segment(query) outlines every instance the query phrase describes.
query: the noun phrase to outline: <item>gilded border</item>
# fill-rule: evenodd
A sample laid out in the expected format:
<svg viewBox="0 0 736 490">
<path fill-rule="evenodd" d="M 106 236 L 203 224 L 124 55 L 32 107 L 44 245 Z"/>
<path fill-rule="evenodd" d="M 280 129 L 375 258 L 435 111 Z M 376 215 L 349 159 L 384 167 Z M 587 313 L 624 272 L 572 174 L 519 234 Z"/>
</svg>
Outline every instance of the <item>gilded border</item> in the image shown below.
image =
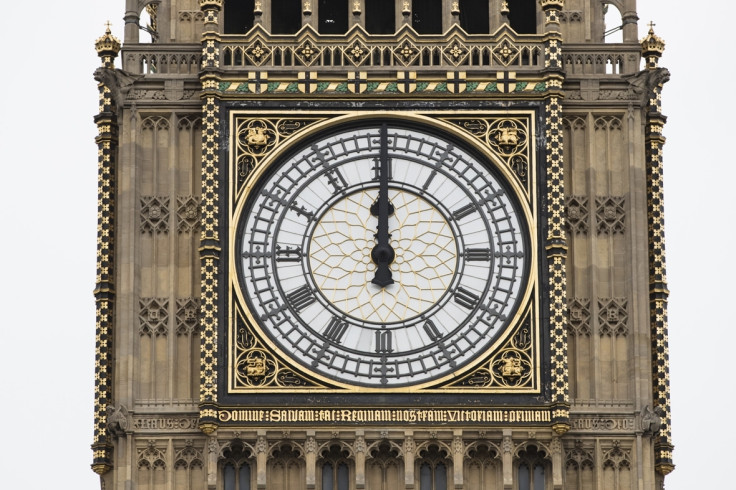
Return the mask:
<svg viewBox="0 0 736 490">
<path fill-rule="evenodd" d="M 235 229 L 234 221 L 240 213 L 250 185 L 283 151 L 283 144 L 287 139 L 294 144 L 307 135 L 302 130 L 304 126 L 280 140 L 280 145 L 269 143 L 277 138 L 276 123 L 280 121 L 293 120 L 304 121 L 311 131 L 317 131 L 339 124 L 335 119 L 376 118 L 376 112 L 357 113 L 349 111 L 295 111 L 291 113 L 237 110 L 230 113 L 230 153 L 229 200 L 234 208 L 230 210 L 228 229 Z M 428 111 L 392 112 L 390 118 L 408 117 L 418 122 L 431 123 L 450 131 L 457 131 L 457 136 L 466 139 L 468 143 L 483 150 L 503 170 L 505 177 L 515 189 L 515 193 L 526 209 L 529 231 L 536 257 L 531 267 L 532 275 L 537 269 L 539 259 L 536 224 L 538 213 L 544 212 L 539 207 L 536 191 L 529 193 L 529 189 L 536 189 L 536 184 L 531 184 L 527 187 L 507 158 L 485 139 L 480 138 L 458 122 L 456 111 Z M 478 112 L 478 117 L 490 123 L 493 128 L 498 124 L 508 121 L 514 121 L 522 127 L 526 147 L 532 147 L 537 139 L 535 118 L 529 109 L 498 112 Z M 340 388 L 328 387 L 335 383 L 317 376 L 314 381 L 324 383 L 325 388 L 311 387 L 309 383 L 300 382 L 285 388 L 275 381 L 266 386 L 261 384 L 257 387 L 246 389 L 233 386 L 233 362 L 228 360 L 228 389 L 230 393 L 245 393 L 257 391 L 261 393 L 300 389 L 326 392 L 353 392 Z M 520 384 L 510 383 L 505 386 L 495 385 L 486 387 L 494 393 L 537 393 L 540 389 L 540 349 L 538 344 L 525 354 L 534 358 L 534 382 Z M 245 183 L 241 182 L 238 169 L 243 156 L 253 156 L 253 151 L 248 151 L 238 140 L 252 132 L 259 144 L 259 154 L 253 159 L 256 164 L 249 172 Z M 440 380 L 429 386 L 420 388 L 403 388 L 398 392 L 428 393 L 477 392 L 478 387 L 460 386 L 448 380 Z M 535 277 L 530 282 L 524 297 L 528 297 L 527 307 L 517 313 L 518 325 L 522 316 L 530 315 L 536 319 L 541 318 L 538 281 Z M 487 361 L 476 368 L 496 361 L 498 356 L 511 349 L 509 339 L 517 333 L 515 327 L 500 339 Z M 529 151 L 529 173 L 526 177 L 527 181 L 533 183 L 537 182 L 536 167 L 537 151 Z M 228 328 L 232 333 L 229 337 L 227 351 L 233 356 L 233 338 L 238 337 L 233 323 L 238 311 L 232 308 L 234 316 L 230 318 Z M 230 303 L 237 302 L 243 304 L 239 289 L 231 274 Z M 257 364 L 265 366 L 282 358 L 277 355 Z M 252 325 L 253 320 L 245 310 L 245 324 Z M 532 341 L 540 344 L 540 335 L 531 335 Z M 254 347 L 253 352 L 261 351 L 261 347 Z M 232 248 L 234 239 L 232 235 L 229 239 Z M 264 345 L 274 346 L 264 339 Z M 370 390 L 360 389 L 355 392 L 365 392 Z M 538 320 L 535 328 L 541 328 Z M 469 368 L 468 375 L 475 369 Z"/>
</svg>

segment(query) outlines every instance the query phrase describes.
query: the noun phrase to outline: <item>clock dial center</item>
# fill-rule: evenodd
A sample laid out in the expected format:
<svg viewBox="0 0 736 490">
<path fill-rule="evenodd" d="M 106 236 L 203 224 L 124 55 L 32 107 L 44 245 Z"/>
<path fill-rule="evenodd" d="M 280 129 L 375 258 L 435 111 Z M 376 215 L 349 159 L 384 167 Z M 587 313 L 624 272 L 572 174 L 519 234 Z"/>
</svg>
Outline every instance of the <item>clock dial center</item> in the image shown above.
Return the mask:
<svg viewBox="0 0 736 490">
<path fill-rule="evenodd" d="M 405 190 L 389 189 L 389 197 L 394 209 L 389 223 L 390 245 L 395 257 L 389 263 L 394 282 L 383 287 L 372 282 L 377 266 L 371 255 L 376 249 L 376 218 L 371 212 L 371 207 L 377 198 L 375 189 L 365 189 L 347 196 L 330 207 L 319 220 L 311 237 L 308 254 L 312 277 L 321 294 L 335 307 L 347 315 L 362 321 L 385 324 L 403 321 L 422 314 L 438 302 L 447 291 L 456 272 L 458 257 L 456 239 L 448 222 L 438 210 L 423 198 Z"/>
</svg>

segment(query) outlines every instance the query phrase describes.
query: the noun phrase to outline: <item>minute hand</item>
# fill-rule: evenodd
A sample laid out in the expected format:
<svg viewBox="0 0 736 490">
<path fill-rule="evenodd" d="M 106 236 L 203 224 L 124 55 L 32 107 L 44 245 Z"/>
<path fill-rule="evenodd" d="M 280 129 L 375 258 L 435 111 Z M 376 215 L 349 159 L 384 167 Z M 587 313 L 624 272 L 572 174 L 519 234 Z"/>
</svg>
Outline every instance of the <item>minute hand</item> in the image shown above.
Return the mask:
<svg viewBox="0 0 736 490">
<path fill-rule="evenodd" d="M 371 257 L 377 267 L 375 275 L 371 282 L 381 287 L 387 286 L 394 283 L 390 267 L 395 257 L 395 253 L 390 244 L 390 235 L 388 231 L 388 224 L 389 216 L 392 212 L 392 207 L 388 197 L 389 164 L 388 159 L 388 146 L 387 125 L 383 124 L 380 131 L 379 194 L 377 200 L 371 208 L 372 214 L 378 217 L 377 233 L 375 235 L 377 242 L 371 253 Z"/>
</svg>

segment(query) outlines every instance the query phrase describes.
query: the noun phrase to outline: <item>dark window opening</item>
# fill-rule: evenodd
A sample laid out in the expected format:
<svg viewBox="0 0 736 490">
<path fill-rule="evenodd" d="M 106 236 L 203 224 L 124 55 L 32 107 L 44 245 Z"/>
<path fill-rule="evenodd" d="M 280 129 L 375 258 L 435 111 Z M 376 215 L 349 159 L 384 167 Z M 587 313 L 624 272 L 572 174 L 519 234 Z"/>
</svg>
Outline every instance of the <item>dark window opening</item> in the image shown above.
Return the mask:
<svg viewBox="0 0 736 490">
<path fill-rule="evenodd" d="M 252 28 L 254 24 L 254 0 L 226 0 L 224 4 L 224 34 L 243 34 Z"/>
<path fill-rule="evenodd" d="M 325 34 L 342 34 L 346 32 L 348 28 L 348 3 L 344 0 L 319 0 L 318 19 L 318 32 Z"/>
<path fill-rule="evenodd" d="M 300 0 L 271 0 L 271 32 L 274 34 L 295 34 L 302 26 L 302 13 Z"/>
<path fill-rule="evenodd" d="M 395 31 L 395 0 L 370 0 L 365 3 L 365 20 L 366 30 L 372 34 L 393 34 Z"/>
<path fill-rule="evenodd" d="M 520 34 L 536 34 L 537 30 L 536 9 L 536 0 L 516 0 L 515 2 L 511 2 L 509 6 L 510 10 L 509 17 L 510 27 L 516 32 Z"/>
<path fill-rule="evenodd" d="M 486 0 L 460 0 L 460 26 L 469 34 L 487 34 L 490 32 L 489 17 L 489 2 Z"/>
<path fill-rule="evenodd" d="M 412 5 L 412 27 L 420 34 L 442 34 L 442 0 L 413 0 Z"/>
</svg>

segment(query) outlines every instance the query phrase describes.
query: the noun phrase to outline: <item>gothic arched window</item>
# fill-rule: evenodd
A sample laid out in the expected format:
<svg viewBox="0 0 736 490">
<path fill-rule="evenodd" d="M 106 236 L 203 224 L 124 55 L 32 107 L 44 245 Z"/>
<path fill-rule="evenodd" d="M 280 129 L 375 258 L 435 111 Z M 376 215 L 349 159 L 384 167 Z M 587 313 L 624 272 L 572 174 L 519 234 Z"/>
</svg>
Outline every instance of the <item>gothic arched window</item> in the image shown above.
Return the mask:
<svg viewBox="0 0 736 490">
<path fill-rule="evenodd" d="M 348 3 L 344 0 L 319 0 L 318 15 L 318 31 L 322 34 L 344 34 L 348 28 Z"/>
<path fill-rule="evenodd" d="M 252 28 L 254 24 L 254 4 L 255 0 L 225 0 L 223 9 L 224 29 L 224 34 L 243 34 Z"/>
<path fill-rule="evenodd" d="M 302 26 L 302 9 L 300 0 L 271 0 L 271 33 L 276 34 L 295 34 Z"/>
<path fill-rule="evenodd" d="M 489 11 L 489 2 L 486 0 L 460 0 L 459 4 L 460 12 L 460 25 L 468 34 L 487 34 L 490 32 Z"/>
<path fill-rule="evenodd" d="M 519 457 L 517 473 L 518 490 L 545 490 L 545 453 L 534 446 L 529 446 L 519 453 Z"/>
<path fill-rule="evenodd" d="M 420 34 L 438 34 L 442 33 L 442 0 L 413 0 L 412 5 L 412 27 Z"/>
<path fill-rule="evenodd" d="M 509 3 L 509 7 L 510 11 L 509 16 L 510 27 L 520 34 L 536 34 L 537 30 L 537 22 L 536 13 L 537 0 L 518 0 Z"/>
<path fill-rule="evenodd" d="M 349 490 L 350 484 L 349 453 L 335 445 L 330 447 L 329 451 L 323 454 L 321 470 L 322 476 L 322 490 Z"/>
<path fill-rule="evenodd" d="M 395 0 L 369 0 L 365 4 L 364 10 L 366 30 L 372 34 L 392 34 L 396 31 L 395 24 Z"/>
<path fill-rule="evenodd" d="M 436 445 L 431 445 L 425 450 L 420 451 L 421 460 L 419 460 L 419 490 L 447 490 L 448 472 L 447 453 Z"/>
<path fill-rule="evenodd" d="M 220 465 L 222 469 L 223 481 L 224 485 L 222 490 L 251 490 L 252 477 L 251 473 L 251 452 L 241 443 L 236 441 L 229 447 L 223 450 L 223 456 Z"/>
</svg>

